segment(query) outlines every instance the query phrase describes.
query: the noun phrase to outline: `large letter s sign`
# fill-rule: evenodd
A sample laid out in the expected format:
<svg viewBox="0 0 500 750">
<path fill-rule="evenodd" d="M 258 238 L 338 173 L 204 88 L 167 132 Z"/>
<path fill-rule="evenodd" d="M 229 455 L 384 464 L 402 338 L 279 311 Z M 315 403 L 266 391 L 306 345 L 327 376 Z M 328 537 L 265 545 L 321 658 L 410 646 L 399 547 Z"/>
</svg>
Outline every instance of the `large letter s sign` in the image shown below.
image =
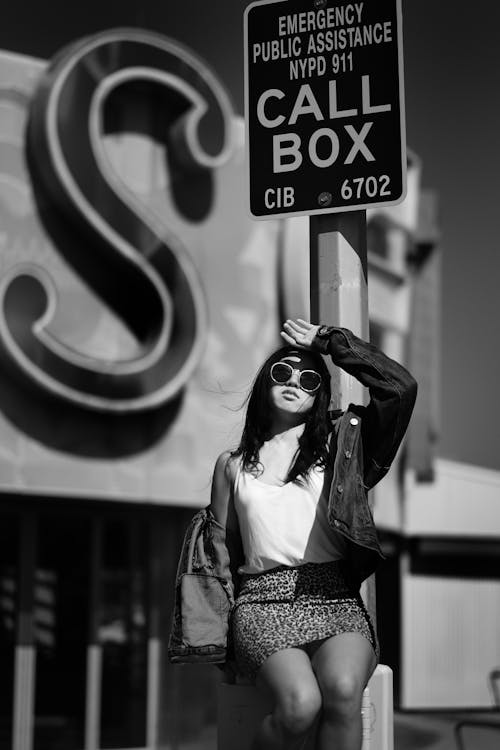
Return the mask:
<svg viewBox="0 0 500 750">
<path fill-rule="evenodd" d="M 154 102 L 159 116 L 155 128 L 163 127 L 169 164 L 182 174 L 210 181 L 210 172 L 228 157 L 231 145 L 231 105 L 215 77 L 188 51 L 164 37 L 146 31 L 118 29 L 76 42 L 57 56 L 43 77 L 32 101 L 27 136 L 27 154 L 36 190 L 51 209 L 42 221 L 54 224 L 53 211 L 58 211 L 57 245 L 69 268 L 78 273 L 98 301 L 118 316 L 136 343 L 136 350 L 129 358 L 96 357 L 58 339 L 50 325 L 57 310 L 57 283 L 42 266 L 29 260 L 10 269 L 0 282 L 0 336 L 2 345 L 22 372 L 42 389 L 79 406 L 103 412 L 136 412 L 160 406 L 178 395 L 195 368 L 203 351 L 207 321 L 205 300 L 197 268 L 177 233 L 167 232 L 154 215 L 146 210 L 114 171 L 104 144 L 104 133 L 113 127 L 112 103 L 131 91 Z"/>
</svg>

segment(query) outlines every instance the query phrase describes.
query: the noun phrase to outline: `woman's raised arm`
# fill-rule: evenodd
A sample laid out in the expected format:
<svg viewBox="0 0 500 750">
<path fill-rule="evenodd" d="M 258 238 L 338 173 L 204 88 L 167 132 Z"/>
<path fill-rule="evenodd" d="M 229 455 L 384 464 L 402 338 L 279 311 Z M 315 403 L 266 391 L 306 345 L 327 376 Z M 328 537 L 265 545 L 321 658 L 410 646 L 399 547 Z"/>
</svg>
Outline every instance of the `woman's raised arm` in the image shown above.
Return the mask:
<svg viewBox="0 0 500 750">
<path fill-rule="evenodd" d="M 283 339 L 305 348 L 315 349 L 325 355 L 329 354 L 336 365 L 353 376 L 369 389 L 370 399 L 368 406 L 362 408 L 362 434 L 364 454 L 364 482 L 368 488 L 373 487 L 388 470 L 407 429 L 417 395 L 417 383 L 405 368 L 373 345 L 359 338 L 347 329 L 331 326 L 316 326 L 300 319 L 296 321 L 287 321 L 284 325 Z"/>
</svg>

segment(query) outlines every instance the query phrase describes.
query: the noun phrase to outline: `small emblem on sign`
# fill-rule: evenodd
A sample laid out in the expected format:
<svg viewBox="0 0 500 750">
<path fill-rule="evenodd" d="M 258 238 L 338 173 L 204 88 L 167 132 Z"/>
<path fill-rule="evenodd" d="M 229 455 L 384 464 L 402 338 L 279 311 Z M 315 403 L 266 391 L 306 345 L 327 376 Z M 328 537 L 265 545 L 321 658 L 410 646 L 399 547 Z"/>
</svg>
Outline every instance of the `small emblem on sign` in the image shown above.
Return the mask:
<svg viewBox="0 0 500 750">
<path fill-rule="evenodd" d="M 326 191 L 319 193 L 318 200 L 318 205 L 321 207 L 327 207 L 331 205 L 333 197 L 331 193 Z"/>
</svg>

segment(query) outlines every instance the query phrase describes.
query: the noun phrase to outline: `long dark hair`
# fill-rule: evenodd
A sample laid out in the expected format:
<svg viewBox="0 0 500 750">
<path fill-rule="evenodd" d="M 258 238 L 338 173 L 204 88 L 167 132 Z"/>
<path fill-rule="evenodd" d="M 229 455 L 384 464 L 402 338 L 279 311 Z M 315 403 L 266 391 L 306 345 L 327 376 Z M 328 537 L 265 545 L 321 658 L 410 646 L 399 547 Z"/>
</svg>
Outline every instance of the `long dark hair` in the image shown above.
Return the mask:
<svg viewBox="0 0 500 750">
<path fill-rule="evenodd" d="M 281 348 L 271 354 L 258 371 L 247 399 L 247 408 L 245 422 L 239 446 L 232 454 L 234 457 L 241 456 L 243 469 L 257 475 L 262 472 L 262 466 L 259 461 L 259 450 L 268 437 L 272 422 L 272 410 L 270 398 L 270 390 L 271 386 L 270 369 L 272 365 L 291 353 L 301 352 L 297 348 L 290 345 Z M 330 402 L 330 375 L 322 356 L 308 349 L 306 354 L 313 359 L 315 369 L 321 374 L 322 384 L 316 393 L 313 405 L 306 415 L 304 431 L 299 439 L 299 449 L 286 478 L 287 482 L 305 480 L 313 465 L 326 466 L 328 455 L 328 437 L 331 427 L 331 423 L 328 410 Z"/>
</svg>

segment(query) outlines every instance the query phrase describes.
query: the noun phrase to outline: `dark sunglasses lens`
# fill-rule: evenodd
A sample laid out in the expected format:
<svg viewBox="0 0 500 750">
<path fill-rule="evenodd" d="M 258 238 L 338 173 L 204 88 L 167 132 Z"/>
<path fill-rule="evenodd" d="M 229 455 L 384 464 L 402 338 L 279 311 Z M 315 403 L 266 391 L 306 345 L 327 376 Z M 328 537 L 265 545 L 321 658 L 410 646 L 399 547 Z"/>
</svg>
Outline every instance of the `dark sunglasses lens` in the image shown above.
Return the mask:
<svg viewBox="0 0 500 750">
<path fill-rule="evenodd" d="M 316 372 L 312 370 L 302 371 L 300 378 L 300 384 L 303 389 L 307 391 L 313 392 L 318 389 L 321 383 L 321 376 Z"/>
<path fill-rule="evenodd" d="M 275 382 L 280 383 L 284 383 L 288 381 L 292 373 L 292 367 L 285 363 L 275 363 L 271 369 L 271 376 Z"/>
</svg>

